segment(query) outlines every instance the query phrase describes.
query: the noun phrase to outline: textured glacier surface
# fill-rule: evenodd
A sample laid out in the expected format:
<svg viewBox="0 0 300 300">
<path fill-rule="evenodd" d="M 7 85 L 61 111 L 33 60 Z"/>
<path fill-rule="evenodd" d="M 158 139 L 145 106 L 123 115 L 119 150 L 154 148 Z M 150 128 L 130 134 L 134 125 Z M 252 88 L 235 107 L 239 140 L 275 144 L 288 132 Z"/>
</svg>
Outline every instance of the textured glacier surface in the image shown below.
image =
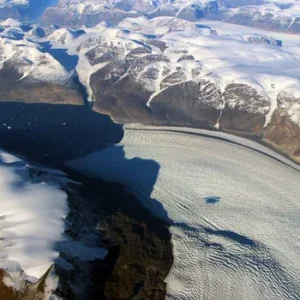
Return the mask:
<svg viewBox="0 0 300 300">
<path fill-rule="evenodd" d="M 300 299 L 300 293 L 300 198 L 300 178 L 299 167 L 264 147 L 243 139 L 219 133 L 213 133 L 214 137 L 208 137 L 209 133 L 202 130 L 149 128 L 133 127 L 127 128 L 122 144 L 68 163 L 71 167 L 88 175 L 122 183 L 139 195 L 142 201 L 157 214 L 171 219 L 171 229 L 174 248 L 174 265 L 167 279 L 168 299 Z M 147 169 L 130 168 L 130 162 L 138 159 L 153 160 L 160 164 L 160 170 L 154 187 L 148 185 Z M 128 162 L 116 155 L 121 148 Z M 158 200 L 163 206 L 154 205 L 154 199 Z M 146 198 L 149 188 L 152 189 L 151 197 Z"/>
</svg>

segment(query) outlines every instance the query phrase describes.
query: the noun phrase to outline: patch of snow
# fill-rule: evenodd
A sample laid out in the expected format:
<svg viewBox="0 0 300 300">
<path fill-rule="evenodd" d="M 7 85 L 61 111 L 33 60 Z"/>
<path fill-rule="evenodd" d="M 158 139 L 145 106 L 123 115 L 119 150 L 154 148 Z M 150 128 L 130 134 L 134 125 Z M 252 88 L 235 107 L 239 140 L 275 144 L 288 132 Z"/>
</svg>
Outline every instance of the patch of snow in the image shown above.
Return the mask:
<svg viewBox="0 0 300 300">
<path fill-rule="evenodd" d="M 1 200 L 0 205 L 1 210 L 0 229 L 1 236 L 0 247 L 0 268 L 4 268 L 9 272 L 14 272 L 14 268 L 18 265 L 30 279 L 34 281 L 40 278 L 49 268 L 55 261 L 59 253 L 55 249 L 57 243 L 64 240 L 63 234 L 64 230 L 64 219 L 68 213 L 67 196 L 54 181 L 47 182 L 33 182 L 30 173 L 30 168 L 25 162 L 5 152 L 1 151 L 0 160 L 0 196 Z"/>
</svg>

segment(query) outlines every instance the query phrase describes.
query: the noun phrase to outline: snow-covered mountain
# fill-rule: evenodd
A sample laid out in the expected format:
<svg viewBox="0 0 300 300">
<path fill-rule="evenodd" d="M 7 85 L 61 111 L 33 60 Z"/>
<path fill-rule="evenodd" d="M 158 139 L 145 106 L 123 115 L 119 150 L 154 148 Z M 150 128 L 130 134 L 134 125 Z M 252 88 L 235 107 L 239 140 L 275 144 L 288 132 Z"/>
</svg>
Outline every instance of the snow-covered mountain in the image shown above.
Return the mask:
<svg viewBox="0 0 300 300">
<path fill-rule="evenodd" d="M 86 104 L 85 111 L 90 114 L 75 114 L 69 117 L 68 131 L 61 130 L 60 139 L 66 146 L 70 141 L 65 135 L 71 131 L 73 142 L 67 147 L 59 146 L 53 132 L 53 147 L 57 156 L 82 155 L 89 145 L 81 145 L 74 151 L 73 144 L 80 144 L 79 134 L 99 141 L 92 148 L 108 147 L 100 155 L 100 167 L 96 164 L 94 156 L 70 163 L 73 168 L 89 175 L 118 181 L 150 199 L 152 195 L 164 204 L 174 223 L 175 264 L 168 281 L 170 285 L 170 299 L 198 299 L 209 290 L 217 291 L 211 299 L 216 299 L 226 292 L 226 299 L 243 299 L 248 296 L 247 289 L 251 289 L 257 299 L 263 299 L 263 292 L 267 291 L 266 299 L 299 299 L 299 265 L 293 264 L 298 252 L 293 239 L 298 222 L 297 185 L 296 165 L 260 146 L 256 149 L 294 168 L 289 168 L 248 151 L 245 162 L 243 156 L 248 143 L 244 141 L 238 149 L 220 141 L 229 140 L 231 144 L 241 140 L 226 133 L 241 135 L 265 144 L 300 164 L 300 50 L 298 36 L 284 32 L 298 33 L 299 0 L 256 0 L 250 1 L 218 0 L 67 0 L 47 1 L 36 10 L 39 1 L 0 1 L 0 101 L 55 104 Z M 116 282 L 120 279 L 132 280 L 132 267 L 140 269 L 141 263 L 135 260 L 128 266 L 129 241 L 135 246 L 140 238 L 144 243 L 136 252 L 140 261 L 150 258 L 151 262 L 137 282 L 136 276 L 123 290 L 126 299 L 133 295 L 147 299 L 144 288 L 165 293 L 164 280 L 172 261 L 171 246 L 145 227 L 143 219 L 138 227 L 129 217 L 122 216 L 118 227 L 99 224 L 99 211 L 104 208 L 100 199 L 104 190 L 86 195 L 87 190 L 69 190 L 67 174 L 29 164 L 4 152 L 0 152 L 0 206 L 2 210 L 0 232 L 0 292 L 3 284 L 19 297 L 33 298 L 34 293 L 42 287 L 43 296 L 53 299 L 59 274 L 68 281 L 58 289 L 82 299 L 93 272 L 103 280 L 103 268 L 119 267 L 112 277 L 108 293 L 119 292 Z M 89 117 L 101 117 L 96 112 L 108 115 L 118 123 L 195 127 L 184 133 L 173 127 L 168 133 L 159 133 L 163 128 L 128 127 L 120 147 L 100 146 L 103 137 L 115 144 L 111 128 L 91 121 Z M 25 117 L 22 103 L 16 116 L 23 119 L 13 131 L 9 122 L 2 123 L 8 142 L 15 131 L 13 146 L 21 147 L 18 137 L 28 129 L 31 140 L 25 151 L 35 145 L 30 113 Z M 105 232 L 113 235 L 112 248 L 118 248 L 118 263 L 110 257 L 100 268 L 92 266 L 88 262 L 105 256 L 99 236 Z M 68 105 L 67 113 L 55 121 L 62 126 L 54 128 L 52 114 L 44 111 L 47 120 L 39 132 L 43 142 L 47 138 L 43 130 L 52 127 L 57 131 L 66 126 L 65 116 L 75 107 Z M 198 263 L 204 246 L 210 260 L 205 264 L 207 281 L 213 288 L 208 287 L 197 272 L 204 266 Z M 144 181 L 142 156 L 152 165 L 151 185 Z M 215 212 L 214 204 L 224 197 L 230 207 Z M 239 285 L 229 290 L 226 285 L 217 287 L 225 277 L 229 285 L 238 280 Z M 279 239 L 273 239 L 279 232 L 287 248 L 286 253 Z M 256 223 L 258 208 L 263 210 L 261 223 Z M 39 158 L 50 155 L 44 144 Z M 199 134 L 219 139 L 203 141 Z M 203 210 L 211 216 L 199 221 Z M 101 281 L 90 288 L 104 287 Z M 225 216 L 233 212 L 232 219 L 228 222 Z M 86 127 L 77 121 L 86 118 Z M 125 250 L 118 247 L 124 238 Z M 163 268 L 155 268 L 158 258 Z M 66 221 L 69 202 L 72 209 Z M 210 134 L 198 128 L 214 130 Z M 250 27 L 233 25 L 228 23 L 244 24 Z M 250 212 L 251 220 L 243 222 Z M 279 175 L 274 179 L 269 170 Z M 9 111 L 7 119 L 13 121 Z M 201 189 L 194 185 L 201 182 Z M 35 113 L 42 114 L 38 107 Z M 217 281 L 209 280 L 214 275 Z"/>
<path fill-rule="evenodd" d="M 47 45 L 32 40 L 38 35 L 39 30 L 36 26 L 24 28 L 18 21 L 8 19 L 0 24 L 3 29 L 0 35 L 0 75 L 2 84 L 0 90 L 1 97 L 2 101 L 13 99 L 22 99 L 27 102 L 44 102 L 67 103 L 82 104 L 82 96 L 74 89 L 75 85 L 74 80 L 74 71 L 66 69 L 62 62 L 55 58 L 55 55 L 47 52 Z M 31 90 L 31 93 L 27 92 Z"/>
<path fill-rule="evenodd" d="M 231 8 L 227 7 L 216 17 L 226 22 L 266 29 L 268 30 L 289 32 L 294 33 L 300 33 L 300 2 L 296 0 L 287 0 L 289 1 L 281 0 L 265 0 L 259 2 L 258 5 L 254 5 L 258 3 L 247 3 L 247 5 L 236 7 Z"/>
<path fill-rule="evenodd" d="M 59 0 L 55 6 L 47 8 L 44 13 L 41 20 L 45 23 L 50 24 L 58 24 L 60 25 L 77 27 L 83 25 L 93 26 L 103 21 L 107 22 L 110 24 L 116 24 L 128 17 L 135 17 L 147 14 L 152 17 L 163 16 L 176 16 L 185 19 L 192 20 L 196 20 L 200 18 L 212 16 L 218 12 L 218 3 L 214 0 L 187 0 L 183 1 L 179 0 L 174 1 L 164 0 L 151 1 L 147 0 L 117 0 L 113 1 L 79 0 L 72 1 L 66 0 Z"/>
<path fill-rule="evenodd" d="M 280 47 L 281 43 L 274 38 L 260 34 L 246 33 L 242 34 L 220 35 L 213 28 L 209 28 L 171 17 L 160 17 L 153 19 L 140 18 L 124 20 L 118 27 L 111 29 L 104 25 L 90 30 L 73 42 L 71 48 L 76 50 L 79 56 L 77 71 L 82 84 L 86 86 L 91 101 L 95 102 L 95 110 L 109 114 L 115 119 L 122 122 L 137 122 L 196 126 L 212 128 L 252 135 L 262 135 L 265 140 L 299 161 L 298 149 L 299 145 L 296 138 L 289 150 L 281 143 L 285 135 L 294 133 L 298 136 L 300 127 L 299 118 L 300 65 L 299 48 L 296 41 L 294 47 Z"/>
<path fill-rule="evenodd" d="M 153 18 L 160 16 L 171 16 L 193 21 L 198 21 L 204 18 L 217 19 L 217 20 L 276 31 L 280 31 L 296 33 L 300 33 L 299 19 L 300 3 L 296 0 L 246 0 L 242 1 L 232 0 L 176 0 L 172 1 L 168 0 L 103 0 L 99 1 L 93 0 L 62 0 L 54 1 L 52 0 L 44 1 L 42 6 L 38 0 L 3 1 L 0 4 L 0 18 L 12 17 L 24 20 L 34 20 L 39 17 L 44 24 L 55 24 L 68 27 L 93 26 L 103 21 L 113 25 L 117 24 L 125 18 L 147 15 Z"/>
<path fill-rule="evenodd" d="M 43 90 L 42 97 L 52 103 L 58 103 L 60 98 L 72 103 L 80 103 L 82 96 L 75 88 L 73 80 L 75 74 L 88 93 L 89 100 L 94 102 L 94 109 L 108 114 L 118 121 L 197 126 L 257 136 L 298 161 L 300 117 L 300 55 L 296 37 L 293 46 L 285 47 L 284 40 L 278 40 L 276 36 L 244 31 L 243 33 L 220 33 L 212 27 L 173 17 L 140 17 L 124 19 L 118 26 L 110 27 L 104 23 L 91 28 L 84 27 L 80 30 L 50 27 L 39 28 L 46 36 L 41 38 L 36 33 L 36 27 L 24 30 L 21 25 L 9 20 L 4 22 L 4 29 L 0 35 L 1 62 L 0 76 L 11 83 L 2 87 L 2 98 L 19 99 L 18 90 L 21 94 L 29 86 L 34 91 L 39 91 L 39 84 L 46 84 L 50 89 Z M 33 97 L 35 93 L 41 97 L 41 92 L 29 93 L 25 101 L 30 102 L 42 101 Z M 65 63 L 71 58 L 77 58 L 71 66 Z M 62 61 L 55 51 L 66 55 Z M 285 141 L 288 134 L 289 142 Z"/>
</svg>

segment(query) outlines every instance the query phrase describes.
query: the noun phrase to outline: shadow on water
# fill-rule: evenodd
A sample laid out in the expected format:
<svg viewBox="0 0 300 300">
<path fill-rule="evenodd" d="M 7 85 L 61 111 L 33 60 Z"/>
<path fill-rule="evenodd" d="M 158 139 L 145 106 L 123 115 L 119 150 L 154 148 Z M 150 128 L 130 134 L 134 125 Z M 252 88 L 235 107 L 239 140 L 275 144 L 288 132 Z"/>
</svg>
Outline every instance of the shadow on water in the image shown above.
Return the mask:
<svg viewBox="0 0 300 300">
<path fill-rule="evenodd" d="M 110 182 L 118 182 L 131 189 L 135 193 L 140 193 L 141 198 L 146 199 L 143 203 L 165 220 L 169 220 L 166 212 L 159 201 L 150 198 L 159 173 L 160 166 L 157 162 L 136 157 L 131 159 L 126 159 L 123 147 L 119 146 L 112 147 L 121 141 L 124 134 L 122 125 L 116 124 L 108 116 L 96 113 L 86 106 L 68 105 L 34 104 L 3 102 L 0 105 L 0 148 L 23 155 L 35 161 L 61 167 L 66 161 L 88 156 L 82 163 L 81 169 L 86 171 L 87 176 L 91 174 Z"/>
<path fill-rule="evenodd" d="M 82 257 L 70 258 L 63 249 L 74 243 L 57 243 L 55 249 L 61 253 L 60 261 L 57 265 L 62 287 L 69 284 L 83 286 L 84 293 L 88 293 L 89 299 L 103 299 L 106 292 L 110 295 L 109 299 L 119 299 L 121 293 L 126 299 L 136 295 L 151 300 L 151 291 L 160 291 L 158 299 L 164 299 L 166 291 L 164 280 L 172 266 L 173 260 L 169 218 L 161 203 L 150 197 L 157 179 L 160 167 L 156 161 L 139 158 L 127 159 L 123 147 L 117 145 L 122 139 L 124 134 L 122 125 L 116 124 L 107 116 L 93 112 L 88 106 L 15 103 L 11 102 L 0 102 L 0 148 L 26 157 L 32 161 L 60 168 L 64 168 L 64 161 L 89 156 L 88 166 L 95 173 L 99 172 L 103 175 L 98 177 L 106 180 L 93 179 L 68 170 L 69 176 L 83 184 L 79 186 L 68 188 L 70 212 L 66 220 L 66 236 L 70 239 L 82 243 L 85 249 L 98 247 L 100 258 L 104 240 L 109 251 L 105 260 L 97 259 L 85 261 Z M 141 195 L 144 201 L 138 201 L 128 189 L 133 185 L 128 183 L 134 183 L 132 188 L 142 191 Z M 62 296 L 73 294 L 67 287 L 61 291 Z M 105 230 L 98 230 L 99 222 Z M 63 266 L 74 266 L 72 270 Z M 130 266 L 125 270 L 124 265 Z"/>
<path fill-rule="evenodd" d="M 38 44 L 41 46 L 41 51 L 45 53 L 49 53 L 51 55 L 62 65 L 63 65 L 66 70 L 69 71 L 75 70 L 76 67 L 79 59 L 78 55 L 72 55 L 68 54 L 67 49 L 57 48 L 52 48 L 52 46 L 50 42 L 43 42 Z M 79 30 L 77 31 L 73 31 L 69 33 L 75 37 L 78 37 L 86 32 L 82 31 L 84 30 Z"/>
<path fill-rule="evenodd" d="M 126 158 L 126 154 L 123 146 L 116 146 L 105 149 L 101 151 L 95 152 L 82 160 L 79 160 L 75 162 L 68 162 L 67 166 L 71 167 L 76 170 L 81 170 L 85 175 L 103 179 L 109 182 L 120 182 L 128 191 L 142 199 L 142 204 L 150 211 L 170 224 L 171 222 L 166 211 L 161 203 L 155 199 L 151 198 L 152 191 L 156 183 L 160 168 L 160 166 L 156 161 L 148 159 L 144 159 L 137 157 L 130 159 Z"/>
<path fill-rule="evenodd" d="M 75 269 L 70 273 L 75 272 L 78 286 L 83 283 L 87 283 L 88 288 L 75 299 L 131 299 L 135 296 L 139 299 L 165 299 L 166 287 L 164 280 L 171 268 L 173 263 L 171 236 L 169 229 L 169 223 L 164 220 L 153 215 L 149 209 L 141 205 L 134 195 L 129 192 L 124 186 L 114 182 L 109 183 L 96 179 L 83 176 L 71 171 L 70 176 L 84 184 L 76 187 L 81 192 L 70 193 L 69 198 L 73 207 L 67 219 L 68 225 L 68 234 L 78 240 L 86 241 L 90 244 L 93 234 L 96 238 L 94 246 L 101 247 L 104 240 L 106 241 L 109 249 L 107 257 L 103 260 L 95 260 L 91 262 L 75 262 Z M 124 156 L 124 152 L 121 148 L 113 154 L 117 161 L 125 160 L 124 164 L 131 166 L 131 160 L 134 171 L 138 171 L 139 167 L 143 168 L 143 172 L 149 170 L 150 174 L 146 176 L 154 186 L 159 169 L 158 164 L 152 161 L 139 159 L 127 160 Z M 61 275 L 68 271 L 60 269 Z M 61 249 L 61 243 L 57 244 L 57 249 Z M 99 166 L 96 161 L 95 170 Z M 155 298 L 151 293 L 155 290 Z M 67 275 L 60 278 L 67 278 Z M 152 202 L 157 201 L 148 199 Z"/>
</svg>

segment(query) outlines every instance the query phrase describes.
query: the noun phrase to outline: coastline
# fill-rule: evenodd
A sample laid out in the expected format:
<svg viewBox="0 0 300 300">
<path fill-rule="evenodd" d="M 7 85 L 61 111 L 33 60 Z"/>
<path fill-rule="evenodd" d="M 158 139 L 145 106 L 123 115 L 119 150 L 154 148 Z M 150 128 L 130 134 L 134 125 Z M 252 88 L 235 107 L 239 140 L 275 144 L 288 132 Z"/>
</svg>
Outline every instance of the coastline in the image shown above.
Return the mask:
<svg viewBox="0 0 300 300">
<path fill-rule="evenodd" d="M 124 130 L 138 130 L 170 132 L 180 133 L 198 136 L 215 139 L 231 143 L 250 149 L 274 159 L 279 162 L 283 163 L 285 165 L 293 168 L 298 171 L 300 171 L 300 165 L 289 157 L 265 142 L 239 134 L 228 132 L 207 129 L 203 129 L 194 127 L 168 126 L 145 125 L 138 123 L 128 123 L 124 125 Z"/>
</svg>

